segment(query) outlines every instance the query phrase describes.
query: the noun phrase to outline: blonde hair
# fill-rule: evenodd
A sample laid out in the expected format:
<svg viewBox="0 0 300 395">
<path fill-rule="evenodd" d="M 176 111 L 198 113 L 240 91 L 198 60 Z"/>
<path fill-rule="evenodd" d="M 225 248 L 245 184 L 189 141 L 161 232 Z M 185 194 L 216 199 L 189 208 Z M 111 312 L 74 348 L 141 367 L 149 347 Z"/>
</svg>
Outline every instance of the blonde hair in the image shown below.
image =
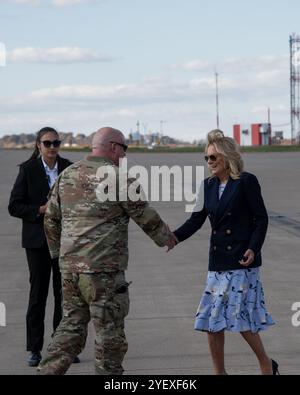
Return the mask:
<svg viewBox="0 0 300 395">
<path fill-rule="evenodd" d="M 207 144 L 205 150 L 206 154 L 210 145 L 214 146 L 217 152 L 224 156 L 225 163 L 225 167 L 229 170 L 229 174 L 232 179 L 239 179 L 241 174 L 244 169 L 244 163 L 240 153 L 240 150 L 238 145 L 234 139 L 229 137 L 225 137 L 223 131 L 216 129 L 208 133 L 207 138 Z"/>
</svg>

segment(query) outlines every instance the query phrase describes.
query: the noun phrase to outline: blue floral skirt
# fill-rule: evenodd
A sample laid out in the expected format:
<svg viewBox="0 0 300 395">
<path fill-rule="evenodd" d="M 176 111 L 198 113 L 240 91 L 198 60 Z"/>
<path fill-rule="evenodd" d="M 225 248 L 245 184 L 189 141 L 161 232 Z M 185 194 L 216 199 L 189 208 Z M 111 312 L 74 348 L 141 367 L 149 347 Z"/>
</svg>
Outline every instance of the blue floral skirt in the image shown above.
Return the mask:
<svg viewBox="0 0 300 395">
<path fill-rule="evenodd" d="M 274 325 L 274 321 L 266 309 L 263 290 L 259 275 L 259 268 L 251 268 L 232 271 L 216 272 L 208 272 L 206 287 L 202 297 L 196 314 L 195 325 L 196 330 L 211 332 L 219 332 L 225 330 L 233 332 L 241 332 L 250 331 L 254 333 L 267 329 L 270 325 Z"/>
</svg>

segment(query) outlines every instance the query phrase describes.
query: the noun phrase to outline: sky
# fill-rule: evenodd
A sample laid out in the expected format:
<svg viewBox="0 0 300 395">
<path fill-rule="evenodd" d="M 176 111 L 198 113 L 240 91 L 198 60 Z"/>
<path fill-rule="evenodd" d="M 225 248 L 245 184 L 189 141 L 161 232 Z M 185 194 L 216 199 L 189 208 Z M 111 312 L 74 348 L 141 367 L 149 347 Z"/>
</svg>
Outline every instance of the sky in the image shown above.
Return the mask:
<svg viewBox="0 0 300 395">
<path fill-rule="evenodd" d="M 140 132 L 158 132 L 187 141 L 203 139 L 210 130 L 216 128 L 216 92 L 215 73 L 218 73 L 220 128 L 228 135 L 232 135 L 233 124 L 267 123 L 269 107 L 273 130 L 283 130 L 286 138 L 290 137 L 290 93 L 289 36 L 293 33 L 300 34 L 300 2 L 296 0 L 212 0 L 208 1 L 198 0 L 0 0 L 0 66 L 5 52 L 6 64 L 0 67 L 0 137 L 7 134 L 32 133 L 47 125 L 65 132 L 90 134 L 103 126 L 111 126 L 122 130 L 126 136 L 140 123 Z"/>
</svg>

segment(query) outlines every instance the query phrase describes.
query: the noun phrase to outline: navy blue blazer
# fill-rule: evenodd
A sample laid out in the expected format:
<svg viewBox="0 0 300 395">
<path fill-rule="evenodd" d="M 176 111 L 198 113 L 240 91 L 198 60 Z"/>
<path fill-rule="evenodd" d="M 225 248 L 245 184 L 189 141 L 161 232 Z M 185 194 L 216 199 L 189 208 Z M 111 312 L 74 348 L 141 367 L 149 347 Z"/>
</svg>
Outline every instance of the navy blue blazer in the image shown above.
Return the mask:
<svg viewBox="0 0 300 395">
<path fill-rule="evenodd" d="M 254 261 L 248 268 L 258 267 L 262 265 L 261 249 L 265 239 L 268 225 L 268 216 L 261 193 L 261 189 L 257 179 L 253 174 L 243 172 L 239 180 L 229 179 L 222 196 L 219 201 L 219 179 L 215 177 L 205 179 L 204 184 L 204 202 L 203 209 L 197 212 L 193 212 L 190 218 L 174 232 L 180 243 L 184 241 L 200 229 L 208 216 L 211 224 L 212 229 L 210 241 L 209 258 L 209 271 L 222 271 L 243 269 L 239 262 L 243 257 L 244 253 L 249 249 L 253 250 L 255 255 Z"/>
<path fill-rule="evenodd" d="M 40 206 L 46 204 L 49 191 L 49 185 L 44 166 L 42 162 L 41 158 L 37 158 L 21 165 L 20 169 L 11 193 L 8 208 L 10 215 L 22 219 L 22 248 L 42 248 L 47 246 L 47 244 L 43 225 L 44 215 L 39 215 L 38 211 Z M 58 175 L 67 167 L 73 163 L 68 160 L 58 156 L 57 160 L 58 164 Z"/>
</svg>

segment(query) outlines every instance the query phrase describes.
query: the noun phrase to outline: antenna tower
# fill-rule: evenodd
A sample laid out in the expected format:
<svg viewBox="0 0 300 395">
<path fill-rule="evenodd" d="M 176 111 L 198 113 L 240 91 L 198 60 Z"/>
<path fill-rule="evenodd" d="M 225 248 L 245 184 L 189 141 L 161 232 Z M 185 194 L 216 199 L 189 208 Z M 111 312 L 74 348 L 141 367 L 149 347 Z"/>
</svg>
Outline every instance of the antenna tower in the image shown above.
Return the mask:
<svg viewBox="0 0 300 395">
<path fill-rule="evenodd" d="M 291 77 L 290 75 L 291 91 L 291 144 L 300 143 L 300 37 L 293 33 L 290 37 L 290 69 Z"/>
</svg>

